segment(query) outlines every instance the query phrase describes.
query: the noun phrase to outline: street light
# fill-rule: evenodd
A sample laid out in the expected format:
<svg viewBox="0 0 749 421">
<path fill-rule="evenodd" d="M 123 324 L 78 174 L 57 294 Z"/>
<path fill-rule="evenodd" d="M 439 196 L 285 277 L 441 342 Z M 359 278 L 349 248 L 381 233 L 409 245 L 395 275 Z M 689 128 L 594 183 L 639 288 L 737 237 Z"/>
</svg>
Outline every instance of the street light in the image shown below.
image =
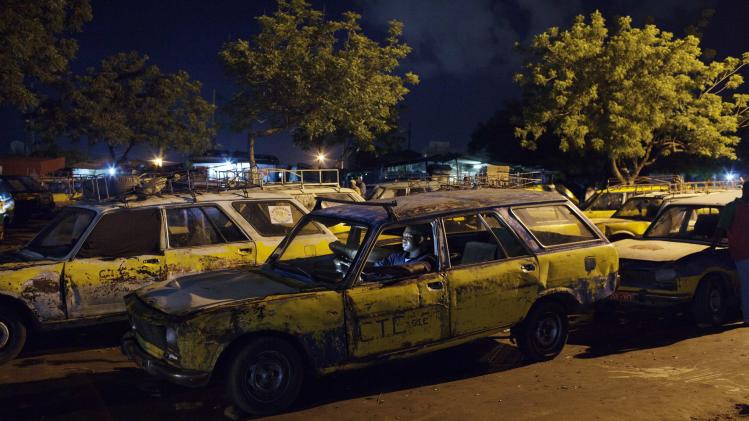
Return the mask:
<svg viewBox="0 0 749 421">
<path fill-rule="evenodd" d="M 319 152 L 316 157 L 317 161 L 322 165 L 326 159 L 326 157 L 324 153 L 323 152 Z"/>
<path fill-rule="evenodd" d="M 161 156 L 157 156 L 152 160 L 152 164 L 156 167 L 157 167 L 161 168 L 163 165 L 163 159 Z"/>
</svg>

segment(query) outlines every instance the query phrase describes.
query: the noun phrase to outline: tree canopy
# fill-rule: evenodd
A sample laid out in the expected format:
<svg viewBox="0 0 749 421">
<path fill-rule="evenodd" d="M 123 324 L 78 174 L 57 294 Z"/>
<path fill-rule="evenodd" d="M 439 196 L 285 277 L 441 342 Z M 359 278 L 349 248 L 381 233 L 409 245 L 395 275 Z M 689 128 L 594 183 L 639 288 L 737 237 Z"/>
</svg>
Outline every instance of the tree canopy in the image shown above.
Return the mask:
<svg viewBox="0 0 749 421">
<path fill-rule="evenodd" d="M 210 147 L 214 131 L 209 122 L 215 108 L 200 95 L 201 83 L 191 80 L 187 72 L 179 71 L 173 74 L 163 74 L 156 65 L 147 65 L 148 57 L 132 52 L 116 54 L 103 60 L 99 68 L 89 68 L 84 75 L 73 76 L 65 85 L 60 96 L 41 105 L 37 116 L 42 132 L 49 140 L 61 135 L 75 140 L 84 138 L 91 144 L 105 143 L 109 150 L 111 158 L 116 164 L 124 161 L 133 147 L 140 144 L 147 144 L 160 149 L 172 149 L 182 152 L 201 152 Z"/>
<path fill-rule="evenodd" d="M 48 84 L 57 80 L 66 72 L 70 60 L 74 57 L 77 50 L 77 42 L 68 35 L 80 31 L 84 23 L 93 19 L 89 0 L 40 0 L 36 1 L 20 0 L 1 0 L 0 5 L 0 32 L 2 39 L 0 46 L 0 105 L 11 105 L 22 111 L 33 109 L 39 102 L 38 88 L 40 84 Z"/>
<path fill-rule="evenodd" d="M 386 39 L 382 45 L 364 35 L 359 24 L 360 15 L 350 12 L 344 13 L 340 20 L 328 19 L 322 11 L 315 10 L 304 0 L 278 0 L 275 14 L 257 17 L 260 32 L 250 40 L 240 39 L 227 43 L 219 53 L 227 74 L 234 80 L 238 89 L 226 108 L 234 129 L 248 132 L 251 160 L 254 164 L 254 144 L 256 137 L 268 136 L 284 130 L 297 131 L 297 141 L 302 133 L 313 143 L 326 136 L 344 133 L 365 143 L 391 128 L 395 107 L 409 91 L 404 85 L 418 83 L 418 77 L 411 72 L 401 76 L 394 73 L 400 62 L 410 51 L 410 47 L 400 41 L 402 23 L 391 21 Z"/>
<path fill-rule="evenodd" d="M 704 156 L 735 158 L 735 147 L 739 140 L 735 132 L 749 123 L 749 95 L 735 92 L 745 82 L 738 72 L 749 63 L 749 53 L 744 53 L 741 58 L 728 57 L 720 61 L 704 62 L 699 39 L 691 35 L 679 38 L 652 25 L 634 28 L 629 17 L 619 18 L 611 34 L 601 13 L 595 11 L 588 20 L 579 15 L 570 28 L 564 30 L 554 27 L 536 36 L 525 50 L 526 59 L 522 69 L 514 78 L 523 89 L 524 107 L 522 124 L 514 130 L 524 146 L 533 149 L 543 134 L 549 131 L 560 139 L 559 148 L 565 152 L 573 149 L 601 152 L 608 158 L 613 175 L 623 182 L 631 182 L 645 168 L 661 157 L 677 151 Z"/>
</svg>

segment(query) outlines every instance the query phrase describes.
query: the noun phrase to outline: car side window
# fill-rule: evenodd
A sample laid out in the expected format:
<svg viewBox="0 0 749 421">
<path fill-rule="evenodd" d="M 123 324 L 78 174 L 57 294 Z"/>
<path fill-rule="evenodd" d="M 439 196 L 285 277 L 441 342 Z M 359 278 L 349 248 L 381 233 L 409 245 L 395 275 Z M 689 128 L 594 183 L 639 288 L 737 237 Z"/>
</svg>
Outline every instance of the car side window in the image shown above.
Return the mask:
<svg viewBox="0 0 749 421">
<path fill-rule="evenodd" d="M 390 227 L 382 231 L 375 240 L 375 244 L 367 258 L 367 263 L 362 277 L 365 282 L 375 282 L 416 276 L 437 271 L 438 267 L 434 237 L 431 223 L 421 223 L 404 226 Z"/>
<path fill-rule="evenodd" d="M 226 242 L 233 242 L 248 241 L 247 237 L 242 232 L 218 207 L 203 207 L 203 209 L 210 220 L 220 232 Z"/>
<path fill-rule="evenodd" d="M 504 259 L 509 254 L 497 236 L 505 227 L 493 215 L 485 214 L 468 214 L 443 219 L 451 266 L 457 266 L 481 263 Z M 513 235 L 508 232 L 502 236 Z M 518 253 L 517 249 L 513 249 L 513 253 Z"/>
<path fill-rule="evenodd" d="M 158 254 L 161 249 L 161 226 L 162 222 L 159 208 L 138 210 L 122 210 L 103 215 L 83 244 L 77 255 L 78 258 L 92 258 L 101 257 L 114 258 Z"/>
<path fill-rule="evenodd" d="M 605 193 L 601 193 L 591 204 L 587 210 L 595 211 L 598 210 L 616 210 L 620 208 L 624 201 L 624 193 L 613 193 L 607 192 Z"/>
<path fill-rule="evenodd" d="M 597 239 L 595 235 L 566 205 L 542 205 L 533 207 L 513 208 L 512 211 L 515 215 L 531 232 L 536 238 L 542 246 L 553 246 Z"/>
<path fill-rule="evenodd" d="M 484 221 L 489 227 L 499 241 L 508 257 L 515 257 L 526 256 L 529 254 L 527 250 L 521 242 L 508 226 L 495 215 L 488 213 L 482 213 L 481 215 Z"/>
<path fill-rule="evenodd" d="M 167 208 L 167 221 L 170 247 L 174 248 L 200 246 L 215 244 L 224 242 L 216 228 L 212 225 L 205 212 L 199 207 Z"/>
<path fill-rule="evenodd" d="M 295 205 L 291 202 L 286 200 L 275 200 L 273 201 L 238 201 L 232 203 L 232 207 L 261 235 L 265 237 L 280 236 L 286 236 L 305 214 Z M 316 234 L 321 232 L 318 227 L 313 224 L 308 224 L 302 230 L 301 235 Z"/>
</svg>

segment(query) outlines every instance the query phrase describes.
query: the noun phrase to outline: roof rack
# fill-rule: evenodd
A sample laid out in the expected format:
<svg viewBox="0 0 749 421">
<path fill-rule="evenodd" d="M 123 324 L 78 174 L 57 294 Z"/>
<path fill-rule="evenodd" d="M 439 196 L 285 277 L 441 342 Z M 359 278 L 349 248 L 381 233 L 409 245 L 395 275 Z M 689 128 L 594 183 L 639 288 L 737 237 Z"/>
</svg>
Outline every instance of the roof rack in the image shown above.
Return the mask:
<svg viewBox="0 0 749 421">
<path fill-rule="evenodd" d="M 204 192 L 218 192 L 232 190 L 242 190 L 246 196 L 249 189 L 261 189 L 277 187 L 296 187 L 301 188 L 326 186 L 340 188 L 339 173 L 337 169 L 315 169 L 293 170 L 269 168 L 264 169 L 233 171 L 218 171 L 217 176 L 209 177 L 209 173 L 204 169 L 166 172 L 158 172 L 134 174 L 81 176 L 71 177 L 71 184 L 79 186 L 80 191 L 86 199 L 98 201 L 127 201 L 135 199 L 144 199 L 150 196 L 165 193 L 190 193 L 195 200 L 197 194 Z"/>
<path fill-rule="evenodd" d="M 379 202 L 375 201 L 371 202 L 359 202 L 342 199 L 321 197 L 316 197 L 316 203 L 312 211 L 322 209 L 322 202 L 326 202 L 359 206 L 378 207 L 383 207 L 393 221 L 397 221 L 398 217 L 393 208 L 398 205 L 395 200 L 387 202 Z"/>
</svg>

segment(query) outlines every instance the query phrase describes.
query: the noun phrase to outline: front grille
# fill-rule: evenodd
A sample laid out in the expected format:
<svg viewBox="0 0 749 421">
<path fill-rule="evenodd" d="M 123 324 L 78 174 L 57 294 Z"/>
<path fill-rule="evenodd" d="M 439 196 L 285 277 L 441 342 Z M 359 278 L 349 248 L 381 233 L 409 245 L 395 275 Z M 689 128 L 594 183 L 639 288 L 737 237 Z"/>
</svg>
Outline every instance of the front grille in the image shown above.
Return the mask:
<svg viewBox="0 0 749 421">
<path fill-rule="evenodd" d="M 141 319 L 134 315 L 131 314 L 131 322 L 137 334 L 146 341 L 162 349 L 166 349 L 165 329 L 163 326 L 155 325 L 147 321 Z"/>
<path fill-rule="evenodd" d="M 665 280 L 657 281 L 655 275 L 656 269 L 647 270 L 639 269 L 622 269 L 620 272 L 620 285 L 624 287 L 643 289 L 672 290 L 676 290 L 677 286 L 676 279 Z"/>
</svg>

